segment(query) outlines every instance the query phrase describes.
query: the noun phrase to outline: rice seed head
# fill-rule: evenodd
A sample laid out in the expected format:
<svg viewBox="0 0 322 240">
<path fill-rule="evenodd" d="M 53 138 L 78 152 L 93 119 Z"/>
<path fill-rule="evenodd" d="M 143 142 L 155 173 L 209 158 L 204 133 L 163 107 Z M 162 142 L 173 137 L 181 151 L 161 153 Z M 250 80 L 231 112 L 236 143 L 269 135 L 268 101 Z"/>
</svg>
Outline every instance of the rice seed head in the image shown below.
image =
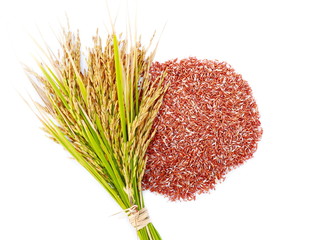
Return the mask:
<svg viewBox="0 0 322 240">
<path fill-rule="evenodd" d="M 160 84 L 156 85 L 150 80 L 149 69 L 153 60 L 153 51 L 150 56 L 147 51 L 139 41 L 131 46 L 127 38 L 118 38 L 115 33 L 109 35 L 104 43 L 97 33 L 93 38 L 93 46 L 88 49 L 86 57 L 86 66 L 82 68 L 81 64 L 82 54 L 80 37 L 78 32 L 75 34 L 68 30 L 64 30 L 61 45 L 62 50 L 58 55 L 48 54 L 50 65 L 39 63 L 41 75 L 28 68 L 27 71 L 37 92 L 43 102 L 37 103 L 39 114 L 45 130 L 54 141 L 58 142 L 97 179 L 120 205 L 123 209 L 131 207 L 135 203 L 141 209 L 144 205 L 141 194 L 141 181 L 144 173 L 146 161 L 145 153 L 153 135 L 151 131 L 153 121 L 156 116 L 162 101 L 166 88 Z"/>
</svg>

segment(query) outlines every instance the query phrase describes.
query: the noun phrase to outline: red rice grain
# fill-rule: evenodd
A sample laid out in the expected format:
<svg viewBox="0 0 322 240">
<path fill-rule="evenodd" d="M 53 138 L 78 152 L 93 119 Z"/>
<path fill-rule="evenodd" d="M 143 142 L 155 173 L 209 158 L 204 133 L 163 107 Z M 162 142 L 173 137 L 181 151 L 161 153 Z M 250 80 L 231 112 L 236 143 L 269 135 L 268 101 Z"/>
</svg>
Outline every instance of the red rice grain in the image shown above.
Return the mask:
<svg viewBox="0 0 322 240">
<path fill-rule="evenodd" d="M 203 193 L 215 188 L 216 183 L 222 181 L 227 173 L 252 157 L 257 148 L 257 144 L 261 137 L 262 133 L 257 105 L 252 95 L 252 91 L 247 82 L 243 80 L 241 75 L 236 73 L 232 67 L 224 62 L 205 60 L 199 60 L 194 58 L 179 60 L 171 60 L 164 63 L 155 62 L 152 66 L 150 71 L 152 79 L 156 80 L 163 71 L 167 72 L 164 83 L 170 83 L 170 87 L 165 95 L 164 100 L 153 126 L 158 131 L 149 146 L 147 153 L 148 159 L 143 184 L 145 189 L 165 195 L 171 200 L 194 200 L 197 194 Z"/>
</svg>

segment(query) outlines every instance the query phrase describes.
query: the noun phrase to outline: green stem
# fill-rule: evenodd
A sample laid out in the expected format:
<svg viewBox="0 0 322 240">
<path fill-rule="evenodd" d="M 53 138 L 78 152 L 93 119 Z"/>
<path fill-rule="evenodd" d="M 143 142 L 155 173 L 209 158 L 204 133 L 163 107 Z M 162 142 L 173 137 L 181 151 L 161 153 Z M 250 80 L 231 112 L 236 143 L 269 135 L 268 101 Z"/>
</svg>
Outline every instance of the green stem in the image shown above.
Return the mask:
<svg viewBox="0 0 322 240">
<path fill-rule="evenodd" d="M 152 223 L 149 223 L 147 226 L 139 230 L 137 233 L 140 239 L 141 240 L 160 240 L 162 239 L 158 232 L 157 231 Z"/>
</svg>

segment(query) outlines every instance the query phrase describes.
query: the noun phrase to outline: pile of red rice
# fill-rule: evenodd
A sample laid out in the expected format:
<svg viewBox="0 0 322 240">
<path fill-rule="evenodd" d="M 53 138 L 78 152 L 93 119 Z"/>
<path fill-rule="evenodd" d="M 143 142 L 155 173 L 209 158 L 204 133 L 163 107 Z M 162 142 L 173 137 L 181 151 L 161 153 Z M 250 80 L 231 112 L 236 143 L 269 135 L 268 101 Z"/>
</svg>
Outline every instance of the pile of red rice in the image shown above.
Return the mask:
<svg viewBox="0 0 322 240">
<path fill-rule="evenodd" d="M 199 60 L 195 58 L 179 60 L 173 60 L 163 63 L 155 62 L 152 66 L 150 71 L 152 79 L 156 79 L 164 71 L 168 72 L 164 81 L 170 84 L 159 113 L 154 123 L 157 133 L 149 146 L 147 154 L 148 158 L 147 167 L 143 182 L 144 188 L 164 195 L 173 200 L 188 200 L 195 199 L 196 194 L 203 193 L 215 188 L 216 183 L 222 181 L 226 174 L 252 157 L 257 148 L 257 144 L 261 137 L 262 133 L 257 105 L 252 95 L 252 91 L 247 82 L 226 63 L 208 60 Z"/>
</svg>

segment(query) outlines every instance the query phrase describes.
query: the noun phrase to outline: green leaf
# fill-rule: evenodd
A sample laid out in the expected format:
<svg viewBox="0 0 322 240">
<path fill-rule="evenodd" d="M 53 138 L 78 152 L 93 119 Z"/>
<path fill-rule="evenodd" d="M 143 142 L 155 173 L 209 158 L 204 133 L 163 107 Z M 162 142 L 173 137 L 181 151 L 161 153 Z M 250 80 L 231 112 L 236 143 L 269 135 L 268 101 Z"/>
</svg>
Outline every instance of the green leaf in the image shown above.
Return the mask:
<svg viewBox="0 0 322 240">
<path fill-rule="evenodd" d="M 126 115 L 124 103 L 124 95 L 123 76 L 123 70 L 119 52 L 118 43 L 118 41 L 116 36 L 114 33 L 113 37 L 114 55 L 115 66 L 116 80 L 117 90 L 119 109 L 120 117 L 121 121 L 121 125 L 123 134 L 123 139 L 125 143 L 127 140 L 127 131 L 125 115 Z"/>
</svg>

